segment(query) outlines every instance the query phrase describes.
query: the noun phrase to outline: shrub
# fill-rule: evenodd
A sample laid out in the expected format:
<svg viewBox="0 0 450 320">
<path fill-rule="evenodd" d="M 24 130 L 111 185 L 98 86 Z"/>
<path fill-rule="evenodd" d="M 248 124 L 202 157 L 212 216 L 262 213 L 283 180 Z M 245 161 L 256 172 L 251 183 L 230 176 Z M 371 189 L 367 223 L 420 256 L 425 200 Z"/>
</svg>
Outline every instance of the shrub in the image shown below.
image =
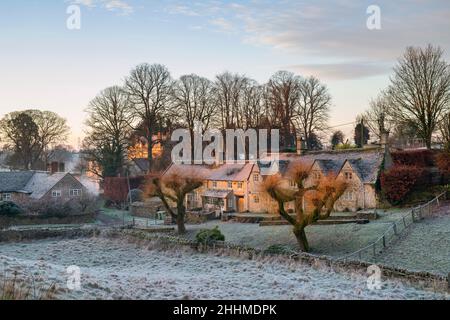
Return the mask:
<svg viewBox="0 0 450 320">
<path fill-rule="evenodd" d="M 404 166 L 429 167 L 434 166 L 434 155 L 433 151 L 429 150 L 412 150 L 410 151 L 402 151 L 392 152 L 393 161 L 395 165 Z"/>
<path fill-rule="evenodd" d="M 444 153 L 439 153 L 436 157 L 436 165 L 438 166 L 439 170 L 443 177 L 444 181 L 448 183 L 450 180 L 450 153 L 446 152 Z"/>
<path fill-rule="evenodd" d="M 418 186 L 423 184 L 426 179 L 426 174 L 424 169 L 422 168 L 411 166 L 400 166 L 398 165 L 393 167 L 389 170 L 381 175 L 381 184 L 382 190 L 384 194 L 390 203 L 395 204 L 399 203 L 411 192 Z"/>
<path fill-rule="evenodd" d="M 0 216 L 15 216 L 21 214 L 23 211 L 18 205 L 13 202 L 9 201 L 3 201 L 1 202 L 0 203 Z"/>
<path fill-rule="evenodd" d="M 286 245 L 276 244 L 268 247 L 264 250 L 264 254 L 277 255 L 293 254 L 293 250 L 287 246 Z"/>
<path fill-rule="evenodd" d="M 197 233 L 196 237 L 196 241 L 199 243 L 203 243 L 208 244 L 212 242 L 219 241 L 225 241 L 225 237 L 221 232 L 218 227 L 217 225 L 214 229 L 203 230 Z"/>
</svg>

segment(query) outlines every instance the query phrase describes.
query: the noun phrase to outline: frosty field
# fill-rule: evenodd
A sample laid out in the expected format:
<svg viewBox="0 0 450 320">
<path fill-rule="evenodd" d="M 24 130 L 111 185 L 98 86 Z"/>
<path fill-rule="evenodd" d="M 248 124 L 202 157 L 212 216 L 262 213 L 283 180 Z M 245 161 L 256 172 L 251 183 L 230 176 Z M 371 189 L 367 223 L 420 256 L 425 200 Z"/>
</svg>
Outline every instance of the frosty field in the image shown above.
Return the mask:
<svg viewBox="0 0 450 320">
<path fill-rule="evenodd" d="M 187 249 L 170 249 L 163 251 L 148 243 L 135 244 L 123 239 L 112 239 L 101 237 L 66 240 L 48 240 L 23 243 L 0 244 L 0 274 L 10 274 L 16 271 L 20 274 L 33 275 L 36 284 L 47 286 L 53 283 L 57 284 L 59 298 L 78 299 L 441 299 L 449 297 L 441 294 L 422 290 L 397 281 L 383 279 L 383 289 L 372 291 L 366 287 L 367 275 L 355 273 L 337 273 L 325 267 L 314 267 L 296 262 L 279 261 L 274 257 L 249 260 L 244 258 L 209 254 L 200 254 Z M 67 273 L 65 268 L 74 264 L 81 268 L 81 291 L 66 290 Z"/>
</svg>

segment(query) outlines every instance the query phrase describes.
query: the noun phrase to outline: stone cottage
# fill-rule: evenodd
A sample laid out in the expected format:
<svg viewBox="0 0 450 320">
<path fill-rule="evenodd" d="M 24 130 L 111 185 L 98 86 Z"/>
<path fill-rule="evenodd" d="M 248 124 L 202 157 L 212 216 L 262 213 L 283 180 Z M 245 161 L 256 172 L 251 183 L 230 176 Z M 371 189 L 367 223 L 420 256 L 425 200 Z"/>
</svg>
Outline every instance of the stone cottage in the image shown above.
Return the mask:
<svg viewBox="0 0 450 320">
<path fill-rule="evenodd" d="M 87 190 L 85 186 L 70 173 L 57 173 L 51 174 L 47 172 L 25 171 L 13 172 L 0 172 L 0 201 L 11 201 L 21 205 L 36 201 L 65 203 L 71 200 L 80 198 Z"/>
</svg>

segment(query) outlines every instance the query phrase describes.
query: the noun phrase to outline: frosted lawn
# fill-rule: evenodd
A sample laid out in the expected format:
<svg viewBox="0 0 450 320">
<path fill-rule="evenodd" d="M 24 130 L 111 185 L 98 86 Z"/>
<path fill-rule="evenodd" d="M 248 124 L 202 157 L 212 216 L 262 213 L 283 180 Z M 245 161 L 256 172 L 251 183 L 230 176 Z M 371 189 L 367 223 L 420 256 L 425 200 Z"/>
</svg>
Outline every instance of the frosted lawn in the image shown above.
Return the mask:
<svg viewBox="0 0 450 320">
<path fill-rule="evenodd" d="M 59 297 L 70 299 L 265 299 L 443 299 L 443 295 L 414 288 L 396 281 L 385 281 L 382 290 L 371 291 L 366 288 L 366 275 L 353 273 L 341 274 L 323 267 L 313 267 L 296 262 L 280 262 L 273 258 L 253 260 L 236 257 L 194 253 L 190 249 L 160 251 L 147 244 L 134 244 L 122 239 L 101 238 L 66 240 L 49 240 L 24 243 L 4 244 L 0 245 L 0 274 L 17 271 L 21 274 L 33 274 L 36 285 L 56 283 L 59 289 Z M 66 290 L 66 267 L 77 264 L 82 270 L 82 289 L 78 292 Z"/>
</svg>

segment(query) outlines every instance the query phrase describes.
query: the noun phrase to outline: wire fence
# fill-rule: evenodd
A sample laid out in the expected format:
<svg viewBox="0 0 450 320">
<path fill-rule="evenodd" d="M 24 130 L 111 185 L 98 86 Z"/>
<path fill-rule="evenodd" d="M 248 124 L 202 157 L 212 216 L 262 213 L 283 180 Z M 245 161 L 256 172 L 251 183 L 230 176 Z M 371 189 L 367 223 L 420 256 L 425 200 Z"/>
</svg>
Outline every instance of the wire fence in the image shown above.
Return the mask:
<svg viewBox="0 0 450 320">
<path fill-rule="evenodd" d="M 390 243 L 399 238 L 402 233 L 406 230 L 414 223 L 431 216 L 434 210 L 439 207 L 442 201 L 446 199 L 446 192 L 443 192 L 432 200 L 427 203 L 411 209 L 398 220 L 393 222 L 391 226 L 387 229 L 385 233 L 372 243 L 350 254 L 344 256 L 337 259 L 339 261 L 350 261 L 355 260 L 373 262 L 376 258 Z"/>
</svg>

